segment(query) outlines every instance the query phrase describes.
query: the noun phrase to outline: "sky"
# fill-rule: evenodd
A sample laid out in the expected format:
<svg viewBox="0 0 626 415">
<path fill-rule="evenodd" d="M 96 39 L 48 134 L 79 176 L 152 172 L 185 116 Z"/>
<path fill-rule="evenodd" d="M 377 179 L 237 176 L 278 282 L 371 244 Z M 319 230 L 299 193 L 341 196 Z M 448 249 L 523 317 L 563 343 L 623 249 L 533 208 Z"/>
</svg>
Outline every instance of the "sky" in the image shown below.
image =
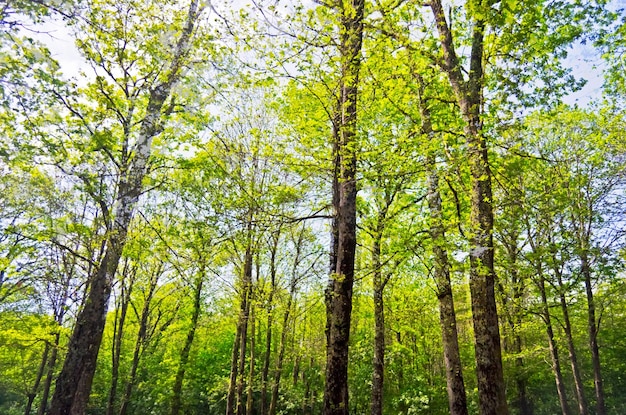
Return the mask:
<svg viewBox="0 0 626 415">
<path fill-rule="evenodd" d="M 600 54 L 592 45 L 575 44 L 570 49 L 568 57 L 563 64 L 572 69 L 573 75 L 578 79 L 583 78 L 587 80 L 586 84 L 581 90 L 571 94 L 563 100 L 568 104 L 576 104 L 583 107 L 601 97 L 603 80 L 602 72 L 603 64 Z M 34 26 L 34 36 L 48 46 L 53 56 L 60 63 L 63 73 L 68 77 L 75 77 L 81 83 L 87 81 L 78 76 L 81 69 L 89 74 L 90 70 L 76 48 L 73 38 L 61 20 L 51 20 L 42 25 Z M 626 0 L 614 0 L 611 7 L 615 10 L 626 6 Z"/>
</svg>

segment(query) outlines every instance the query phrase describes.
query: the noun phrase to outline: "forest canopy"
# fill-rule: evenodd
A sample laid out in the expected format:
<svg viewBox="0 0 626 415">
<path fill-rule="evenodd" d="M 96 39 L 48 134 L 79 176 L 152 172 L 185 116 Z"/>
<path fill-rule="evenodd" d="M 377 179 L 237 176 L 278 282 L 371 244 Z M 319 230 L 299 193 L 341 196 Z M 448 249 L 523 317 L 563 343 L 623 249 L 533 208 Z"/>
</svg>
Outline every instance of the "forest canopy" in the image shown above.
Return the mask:
<svg viewBox="0 0 626 415">
<path fill-rule="evenodd" d="M 616 2 L 481 0 L 261 0 L 243 1 L 167 0 L 0 0 L 0 414 L 76 415 L 189 414 L 264 415 L 432 414 L 602 415 L 626 413 L 626 284 L 624 267 L 626 259 L 626 16 Z"/>
</svg>

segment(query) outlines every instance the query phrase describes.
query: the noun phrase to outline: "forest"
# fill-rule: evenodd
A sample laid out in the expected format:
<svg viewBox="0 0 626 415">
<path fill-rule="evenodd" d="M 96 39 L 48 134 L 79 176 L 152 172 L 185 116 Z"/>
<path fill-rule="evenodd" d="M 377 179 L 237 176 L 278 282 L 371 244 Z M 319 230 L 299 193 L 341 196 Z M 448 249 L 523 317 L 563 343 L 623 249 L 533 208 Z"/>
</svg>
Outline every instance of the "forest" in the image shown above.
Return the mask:
<svg viewBox="0 0 626 415">
<path fill-rule="evenodd" d="M 0 415 L 308 415 L 444 415 L 626 415 L 626 16 L 617 0 L 0 0 Z"/>
</svg>

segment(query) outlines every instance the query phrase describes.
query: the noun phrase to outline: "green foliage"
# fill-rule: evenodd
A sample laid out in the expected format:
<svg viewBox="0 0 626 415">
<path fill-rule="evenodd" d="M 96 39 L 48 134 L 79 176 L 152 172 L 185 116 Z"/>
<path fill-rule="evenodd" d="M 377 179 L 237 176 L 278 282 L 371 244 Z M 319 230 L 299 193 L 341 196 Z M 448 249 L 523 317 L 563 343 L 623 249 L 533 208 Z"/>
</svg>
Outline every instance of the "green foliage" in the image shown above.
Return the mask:
<svg viewBox="0 0 626 415">
<path fill-rule="evenodd" d="M 247 6 L 205 5 L 208 17 L 198 27 L 191 52 L 184 57 L 182 78 L 165 104 L 144 183 L 150 191 L 141 195 L 115 282 L 88 413 L 106 413 L 111 384 L 114 341 L 124 295 L 129 301 L 121 340 L 119 376 L 114 412 L 119 409 L 138 345 L 138 366 L 128 414 L 170 413 L 174 380 L 191 323 L 194 284 L 203 281 L 201 310 L 183 384 L 183 413 L 224 413 L 239 306 L 244 252 L 249 248 L 254 256 L 252 300 L 255 308 L 255 374 L 248 380 L 250 345 L 245 364 L 245 384 L 251 381 L 254 410 L 260 410 L 266 335 L 270 332 L 268 402 L 277 364 L 281 334 L 285 331 L 285 352 L 278 401 L 278 414 L 321 413 L 326 341 L 324 295 L 333 166 L 333 113 L 340 95 L 336 4 L 305 6 L 299 3 L 255 4 Z M 589 253 L 599 322 L 602 366 L 609 414 L 626 412 L 623 396 L 626 346 L 620 335 L 624 330 L 624 170 L 623 57 L 625 25 L 601 3 L 504 1 L 496 3 L 469 1 L 446 10 L 463 67 L 467 66 L 472 21 L 486 24 L 483 134 L 487 137 L 494 184 L 497 287 L 508 399 L 515 409 L 517 380 L 524 378 L 535 415 L 559 413 L 537 282 L 539 265 L 544 275 L 559 348 L 565 350 L 555 269 L 561 269 L 587 394 L 593 387 L 586 324 L 586 299 L 581 277 L 580 253 Z M 0 10 L 0 373 L 0 413 L 23 413 L 27 396 L 33 389 L 45 346 L 62 333 L 55 373 L 59 368 L 72 320 L 109 237 L 120 181 L 133 164 L 150 94 L 171 73 L 170 57 L 185 20 L 187 3 L 171 0 L 158 2 L 89 0 L 75 7 L 69 2 L 53 2 L 57 10 L 32 1 L 13 1 Z M 439 173 L 446 241 L 439 241 L 449 250 L 461 356 L 471 414 L 478 409 L 466 257 L 470 185 L 464 122 L 441 64 L 438 40 L 428 10 L 413 2 L 368 2 L 358 105 L 359 241 L 350 352 L 350 411 L 367 414 L 371 398 L 374 310 L 371 294 L 375 270 L 389 280 L 384 292 L 386 340 L 384 414 L 448 414 L 436 291 L 431 278 L 433 263 L 426 198 L 428 170 Z M 607 104 L 578 108 L 561 104 L 562 97 L 583 84 L 563 65 L 571 44 L 593 39 L 605 53 Z M 70 31 L 86 63 L 77 79 L 68 81 L 43 41 L 25 29 L 55 17 Z M 424 107 L 430 112 L 433 134 L 423 134 Z M 140 336 L 142 309 L 147 308 L 147 334 Z M 563 351 L 564 377 L 569 389 L 572 381 Z M 379 269 L 372 254 L 375 241 L 380 243 Z M 521 352 L 508 347 L 516 335 L 521 339 Z M 38 384 L 35 407 L 40 404 L 42 384 Z"/>
</svg>

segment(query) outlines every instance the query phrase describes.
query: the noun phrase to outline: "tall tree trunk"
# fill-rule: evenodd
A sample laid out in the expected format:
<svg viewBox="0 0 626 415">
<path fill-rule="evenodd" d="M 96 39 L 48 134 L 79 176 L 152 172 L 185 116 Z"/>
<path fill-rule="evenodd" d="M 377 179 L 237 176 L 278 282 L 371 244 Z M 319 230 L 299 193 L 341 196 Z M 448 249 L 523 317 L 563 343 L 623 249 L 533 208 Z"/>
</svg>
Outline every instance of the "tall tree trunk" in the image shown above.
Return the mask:
<svg viewBox="0 0 626 415">
<path fill-rule="evenodd" d="M 243 398 L 243 394 L 245 379 L 245 360 L 247 348 L 247 343 L 248 327 L 252 297 L 252 262 L 253 260 L 251 239 L 249 239 L 245 254 L 243 274 L 242 301 L 240 317 L 240 345 L 239 350 L 236 389 L 236 415 L 243 415 L 244 409 Z"/>
<path fill-rule="evenodd" d="M 128 274 L 128 263 L 126 263 L 122 275 L 123 279 L 121 285 L 121 289 L 120 304 L 116 312 L 114 328 L 114 340 L 112 346 L 112 352 L 111 381 L 107 403 L 107 408 L 106 415 L 113 415 L 117 392 L 117 386 L 119 378 L 119 365 L 121 354 L 121 349 L 124 331 L 124 327 L 132 290 L 133 283 L 132 278 L 129 284 L 125 281 Z M 119 311 L 119 316 L 117 315 Z"/>
<path fill-rule="evenodd" d="M 384 303 L 384 290 L 392 274 L 390 273 L 383 276 L 383 267 L 381 257 L 381 249 L 383 238 L 383 233 L 385 228 L 389 210 L 397 194 L 398 187 L 391 189 L 385 189 L 384 194 L 384 198 L 379 205 L 379 209 L 376 220 L 375 227 L 372 234 L 373 239 L 372 246 L 373 288 L 374 312 L 375 327 L 374 340 L 373 372 L 372 379 L 371 402 L 370 409 L 371 415 L 382 415 L 383 411 L 383 404 L 385 344 Z"/>
<path fill-rule="evenodd" d="M 441 197 L 439 191 L 438 176 L 433 159 L 428 161 L 432 169 L 428 179 L 428 203 L 430 211 L 430 233 L 433 243 L 434 265 L 434 276 L 437 288 L 437 296 L 439 301 L 440 323 L 442 330 L 442 336 L 449 408 L 451 415 L 468 415 L 467 402 L 458 341 L 457 327 L 452 288 L 450 280 L 450 268 L 447 250 L 445 246 L 445 231 L 443 225 L 443 214 Z"/>
<path fill-rule="evenodd" d="M 566 390 L 562 374 L 561 365 L 558 348 L 555 339 L 554 331 L 552 326 L 551 319 L 545 286 L 545 279 L 541 267 L 537 267 L 538 282 L 537 283 L 541 296 L 542 312 L 542 317 L 546 326 L 546 332 L 548 339 L 553 371 L 562 415 L 571 415 L 571 411 L 567 399 Z"/>
<path fill-rule="evenodd" d="M 55 333 L 50 357 L 47 363 L 47 372 L 46 377 L 43 388 L 41 402 L 37 414 L 42 415 L 47 412 L 47 408 L 49 396 L 50 391 L 54 375 L 54 371 L 56 364 L 58 353 L 58 349 L 60 341 L 60 332 Z"/>
<path fill-rule="evenodd" d="M 33 403 L 38 391 L 41 380 L 43 377 L 46 368 L 46 364 L 48 360 L 48 356 L 51 348 L 50 343 L 46 342 L 39 367 L 37 373 L 34 384 L 31 390 L 27 396 L 27 402 L 24 414 L 26 415 L 30 415 L 32 408 Z"/>
<path fill-rule="evenodd" d="M 567 302 L 565 295 L 565 287 L 563 283 L 561 271 L 556 263 L 553 269 L 557 279 L 560 303 L 563 316 L 563 326 L 567 341 L 570 362 L 575 385 L 576 396 L 580 415 L 588 415 L 587 403 L 579 365 L 577 359 L 577 355 L 575 347 Z"/>
<path fill-rule="evenodd" d="M 594 376 L 594 386 L 596 398 L 596 415 L 606 415 L 606 409 L 604 397 L 603 384 L 601 373 L 601 369 L 599 349 L 597 338 L 598 334 L 598 328 L 595 313 L 595 305 L 593 295 L 593 290 L 591 278 L 591 270 L 589 264 L 589 260 L 587 251 L 583 250 L 580 255 L 581 265 L 581 272 L 583 276 L 585 284 L 588 308 L 588 320 L 589 346 L 591 353 Z"/>
<path fill-rule="evenodd" d="M 337 246 L 334 272 L 331 276 L 326 298 L 327 316 L 327 358 L 324 395 L 324 415 L 346 415 L 348 411 L 348 354 L 356 243 L 356 159 L 357 149 L 356 136 L 357 102 L 363 31 L 364 0 L 341 0 L 340 5 L 340 42 L 339 51 L 341 63 L 340 97 L 335 118 L 340 124 L 336 126 L 337 152 L 339 173 L 337 182 L 338 198 L 335 205 Z"/>
<path fill-rule="evenodd" d="M 241 316 L 239 322 L 238 320 L 235 338 L 233 345 L 231 357 L 231 364 L 229 380 L 229 384 L 226 401 L 226 415 L 235 415 L 235 409 L 236 389 L 239 365 L 238 361 L 239 357 L 239 351 L 241 344 Z M 240 316 L 243 311 L 240 307 Z M 241 306 L 243 307 L 243 302 Z"/>
<path fill-rule="evenodd" d="M 256 330 L 255 323 L 255 309 L 254 304 L 251 305 L 250 322 L 250 329 L 251 333 L 250 338 L 250 359 L 249 368 L 247 389 L 246 410 L 246 415 L 251 415 L 253 410 L 253 382 L 255 370 L 255 334 Z"/>
<path fill-rule="evenodd" d="M 195 282 L 194 291 L 194 300 L 190 325 L 185 342 L 180 354 L 180 360 L 173 387 L 172 398 L 171 415 L 177 415 L 180 413 L 182 405 L 182 388 L 187 366 L 192 345 L 194 340 L 201 309 L 201 295 L 205 274 L 202 266 Z"/>
<path fill-rule="evenodd" d="M 450 267 L 447 250 L 445 244 L 446 238 L 444 225 L 442 201 L 439 188 L 439 177 L 436 164 L 436 152 L 434 148 L 434 136 L 429 108 L 424 96 L 424 81 L 418 73 L 420 111 L 422 119 L 422 133 L 428 137 L 431 148 L 427 157 L 427 163 L 429 168 L 427 201 L 430 213 L 430 227 L 429 232 L 433 243 L 434 275 L 439 303 L 440 319 L 446 376 L 449 409 L 451 415 L 468 415 L 467 401 L 458 341 L 457 325 L 450 276 Z"/>
<path fill-rule="evenodd" d="M 261 394 L 260 415 L 266 415 L 267 407 L 267 387 L 271 357 L 271 350 L 273 322 L 274 300 L 274 295 L 276 288 L 276 257 L 280 235 L 279 231 L 273 238 L 270 254 L 270 272 L 271 284 L 267 307 L 267 326 L 265 344 L 264 361 L 261 374 Z"/>
<path fill-rule="evenodd" d="M 524 373 L 524 361 L 521 355 L 522 351 L 522 338 L 520 332 L 523 308 L 522 304 L 525 287 L 524 281 L 519 276 L 517 260 L 519 249 L 518 244 L 519 232 L 516 228 L 510 229 L 502 229 L 502 243 L 506 250 L 508 261 L 506 265 L 510 279 L 509 284 L 512 291 L 507 291 L 501 281 L 498 285 L 502 300 L 502 306 L 508 326 L 508 331 L 504 331 L 504 349 L 509 353 L 515 355 L 515 370 L 514 377 L 517 393 L 516 403 L 520 415 L 533 415 L 532 407 L 527 397 L 527 379 Z"/>
<path fill-rule="evenodd" d="M 54 332 L 54 339 L 51 348 L 51 354 L 47 363 L 47 373 L 43 388 L 41 402 L 37 414 L 42 415 L 47 412 L 48 401 L 53 379 L 57 360 L 60 341 L 60 333 L 58 329 Z M 73 273 L 73 266 L 76 263 L 72 261 L 70 267 L 65 268 L 69 270 L 68 275 L 70 276 L 67 280 L 62 292 L 60 301 L 55 306 L 54 317 L 59 329 L 61 327 L 67 310 L 66 308 L 66 304 L 70 294 L 69 291 L 69 283 L 71 276 Z"/>
<path fill-rule="evenodd" d="M 106 320 L 107 309 L 113 281 L 126 240 L 127 232 L 133 216 L 135 206 L 143 190 L 143 181 L 151 155 L 152 139 L 162 131 L 162 116 L 161 111 L 173 88 L 180 77 L 197 18 L 198 8 L 198 0 L 192 0 L 186 22 L 175 49 L 166 79 L 150 90 L 145 117 L 141 122 L 133 159 L 123 168 L 118 187 L 118 194 L 113 210 L 112 220 L 110 220 L 105 254 L 95 274 L 90 277 L 89 290 L 85 303 L 78 315 L 74 329 L 68 345 L 68 350 L 62 370 L 58 377 L 49 415 L 83 415 L 86 410 Z"/>
<path fill-rule="evenodd" d="M 282 373 L 285 352 L 287 340 L 287 336 L 289 332 L 289 321 L 292 307 L 296 292 L 298 280 L 297 273 L 297 269 L 301 256 L 301 244 L 302 240 L 300 239 L 297 244 L 293 269 L 290 284 L 289 295 L 283 317 L 283 328 L 281 334 L 277 359 L 275 368 L 270 405 L 268 415 L 276 415 L 278 400 L 278 395 Z"/>
<path fill-rule="evenodd" d="M 120 406 L 119 415 L 126 415 L 135 384 L 137 380 L 137 371 L 139 368 L 139 361 L 141 357 L 142 350 L 144 350 L 148 339 L 148 322 L 149 322 L 152 299 L 157 288 L 158 276 L 161 271 L 161 267 L 158 271 L 154 273 L 148 289 L 148 293 L 145 297 L 139 318 L 139 328 L 135 342 L 135 347 L 133 351 L 133 358 L 130 365 L 130 371 L 124 392 L 120 401 Z M 137 315 L 137 311 L 133 304 L 133 309 Z"/>
<path fill-rule="evenodd" d="M 460 62 L 456 54 L 452 33 L 446 20 L 441 0 L 432 0 L 430 4 L 433 12 L 443 52 L 443 68 L 447 74 L 466 124 L 465 131 L 471 180 L 471 192 L 470 199 L 471 209 L 470 268 L 470 288 L 475 340 L 476 369 L 478 384 L 479 412 L 483 415 L 507 415 L 508 413 L 502 364 L 500 337 L 495 294 L 495 276 L 494 261 L 492 188 L 486 140 L 482 132 L 481 110 L 482 111 L 484 79 L 483 74 L 483 48 L 485 24 L 481 13 L 476 13 L 473 24 L 468 81 L 464 78 Z"/>
<path fill-rule="evenodd" d="M 371 402 L 371 415 L 382 415 L 383 407 L 384 367 L 385 344 L 384 307 L 384 300 L 383 296 L 384 286 L 384 280 L 382 275 L 381 252 L 381 246 L 382 232 L 379 228 L 374 237 L 372 250 L 374 301 L 374 308 L 375 328 L 373 366 Z"/>
</svg>

